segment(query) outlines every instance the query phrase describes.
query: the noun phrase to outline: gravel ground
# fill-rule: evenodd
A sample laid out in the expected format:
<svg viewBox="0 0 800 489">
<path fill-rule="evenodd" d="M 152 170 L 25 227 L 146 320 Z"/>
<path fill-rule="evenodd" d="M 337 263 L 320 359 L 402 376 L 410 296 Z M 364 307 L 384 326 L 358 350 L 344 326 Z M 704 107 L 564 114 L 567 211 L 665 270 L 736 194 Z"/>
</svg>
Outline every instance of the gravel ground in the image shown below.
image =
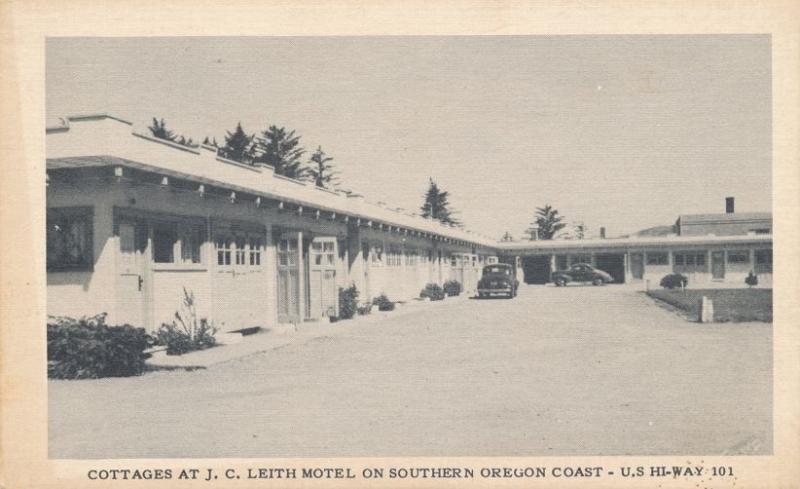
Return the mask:
<svg viewBox="0 0 800 489">
<path fill-rule="evenodd" d="M 643 294 L 620 286 L 563 288 L 527 286 L 515 300 L 473 300 L 433 305 L 403 316 L 370 323 L 333 326 L 327 335 L 198 371 L 153 372 L 137 378 L 49 382 L 50 458 L 431 456 L 652 455 L 772 454 L 772 326 L 766 323 L 692 324 L 659 307 Z"/>
</svg>

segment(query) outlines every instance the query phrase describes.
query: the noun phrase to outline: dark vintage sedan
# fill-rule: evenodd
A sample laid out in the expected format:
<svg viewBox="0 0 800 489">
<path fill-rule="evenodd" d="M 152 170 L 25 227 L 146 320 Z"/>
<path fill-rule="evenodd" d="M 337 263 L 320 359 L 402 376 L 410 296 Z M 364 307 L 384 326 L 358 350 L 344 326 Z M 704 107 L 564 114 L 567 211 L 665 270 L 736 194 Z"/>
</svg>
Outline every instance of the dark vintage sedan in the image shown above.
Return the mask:
<svg viewBox="0 0 800 489">
<path fill-rule="evenodd" d="M 516 270 L 512 265 L 504 264 L 492 264 L 484 267 L 482 271 L 482 276 L 478 284 L 478 296 L 482 298 L 494 295 L 500 295 L 512 298 L 517 295 L 519 282 L 516 278 Z"/>
<path fill-rule="evenodd" d="M 578 282 L 591 283 L 594 285 L 603 285 L 614 281 L 613 277 L 608 273 L 589 264 L 583 263 L 579 263 L 571 265 L 568 269 L 557 271 L 552 273 L 551 278 L 552 282 L 557 286 L 564 286 L 570 282 Z"/>
</svg>

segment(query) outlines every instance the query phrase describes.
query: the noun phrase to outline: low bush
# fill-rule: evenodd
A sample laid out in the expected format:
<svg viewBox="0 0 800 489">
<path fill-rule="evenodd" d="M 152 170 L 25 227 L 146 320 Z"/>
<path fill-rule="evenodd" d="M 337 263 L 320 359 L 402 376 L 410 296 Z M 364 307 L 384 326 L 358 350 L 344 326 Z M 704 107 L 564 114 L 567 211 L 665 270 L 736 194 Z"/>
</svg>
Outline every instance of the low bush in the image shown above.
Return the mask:
<svg viewBox="0 0 800 489">
<path fill-rule="evenodd" d="M 358 306 L 357 300 L 359 296 L 359 292 L 354 284 L 347 288 L 339 288 L 339 319 L 351 319 L 356 314 Z"/>
<path fill-rule="evenodd" d="M 461 293 L 462 289 L 461 283 L 455 280 L 450 280 L 445 282 L 443 286 L 444 292 L 449 296 L 457 296 Z"/>
<path fill-rule="evenodd" d="M 71 379 L 131 376 L 141 374 L 145 367 L 145 361 L 149 356 L 143 352 L 151 345 L 151 340 L 143 328 L 137 328 L 129 325 L 109 326 L 105 325 L 106 313 L 92 317 L 77 319 L 65 317 L 49 318 L 47 326 L 48 378 Z"/>
<path fill-rule="evenodd" d="M 156 344 L 167 347 L 167 355 L 178 355 L 190 352 L 209 348 L 216 345 L 215 334 L 217 330 L 207 319 L 197 317 L 194 294 L 183 288 L 184 295 L 182 311 L 176 311 L 174 321 L 169 324 L 163 324 L 156 333 Z"/>
<path fill-rule="evenodd" d="M 677 273 L 673 273 L 663 277 L 660 282 L 660 286 L 668 289 L 685 288 L 688 283 L 688 278 L 681 274 Z"/>
<path fill-rule="evenodd" d="M 391 311 L 395 309 L 395 303 L 389 300 L 385 294 L 381 294 L 381 295 L 377 297 L 373 300 L 373 304 L 377 306 L 379 311 Z"/>
<path fill-rule="evenodd" d="M 442 300 L 446 297 L 442 287 L 435 283 L 428 283 L 425 287 L 420 293 L 420 298 L 428 298 L 432 301 Z"/>
<path fill-rule="evenodd" d="M 371 303 L 367 303 L 357 307 L 357 311 L 358 315 L 367 315 L 371 313 L 372 305 Z"/>
<path fill-rule="evenodd" d="M 757 275 L 754 274 L 751 270 L 748 275 L 745 279 L 745 283 L 750 287 L 757 286 L 758 284 L 758 279 Z"/>
</svg>

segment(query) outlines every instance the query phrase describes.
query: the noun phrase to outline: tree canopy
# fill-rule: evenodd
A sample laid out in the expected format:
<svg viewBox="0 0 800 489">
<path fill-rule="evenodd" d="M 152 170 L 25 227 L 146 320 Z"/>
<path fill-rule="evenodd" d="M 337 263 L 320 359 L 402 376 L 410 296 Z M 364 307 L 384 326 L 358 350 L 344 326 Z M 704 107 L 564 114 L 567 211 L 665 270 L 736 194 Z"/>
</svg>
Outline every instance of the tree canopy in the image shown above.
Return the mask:
<svg viewBox="0 0 800 489">
<path fill-rule="evenodd" d="M 292 178 L 299 179 L 303 177 L 306 171 L 303 165 L 302 157 L 306 150 L 300 146 L 300 136 L 295 134 L 295 130 L 287 131 L 285 127 L 279 127 L 272 125 L 267 130 L 262 132 L 262 138 L 258 139 L 257 148 L 259 154 L 255 161 L 261 163 L 265 163 L 272 166 L 276 174 Z"/>
<path fill-rule="evenodd" d="M 337 173 L 330 162 L 335 158 L 328 156 L 322 149 L 320 145 L 310 158 L 309 165 L 307 172 L 309 179 L 313 181 L 317 187 L 326 188 L 330 188 L 336 185 L 338 179 L 336 176 Z"/>
<path fill-rule="evenodd" d="M 254 135 L 248 135 L 243 129 L 239 121 L 234 132 L 226 131 L 225 144 L 219 151 L 220 155 L 226 158 L 236 161 L 249 164 L 253 162 L 254 144 L 253 145 Z"/>
<path fill-rule="evenodd" d="M 537 208 L 534 218 L 534 222 L 531 223 L 531 227 L 525 230 L 531 240 L 539 239 L 544 240 L 551 240 L 567 225 L 562 222 L 563 217 L 558 215 L 558 211 L 548 204 L 543 207 Z"/>
<path fill-rule="evenodd" d="M 429 180 L 429 187 L 424 197 L 424 202 L 421 208 L 421 215 L 426 218 L 431 218 L 446 224 L 461 226 L 461 222 L 452 215 L 456 212 L 450 209 L 450 205 L 448 199 L 449 193 L 440 189 L 431 177 Z"/>
<path fill-rule="evenodd" d="M 165 140 L 170 141 L 174 141 L 177 139 L 177 135 L 171 130 L 167 129 L 165 121 L 162 117 L 159 122 L 158 118 L 153 117 L 152 121 L 152 125 L 148 127 L 154 137 Z"/>
</svg>

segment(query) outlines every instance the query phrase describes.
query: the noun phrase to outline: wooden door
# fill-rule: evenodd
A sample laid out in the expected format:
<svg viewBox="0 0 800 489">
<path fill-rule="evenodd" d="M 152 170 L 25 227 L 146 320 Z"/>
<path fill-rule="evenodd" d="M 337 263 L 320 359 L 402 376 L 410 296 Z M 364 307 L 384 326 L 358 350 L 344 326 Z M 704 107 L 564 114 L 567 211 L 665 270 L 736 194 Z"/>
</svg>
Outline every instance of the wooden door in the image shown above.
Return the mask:
<svg viewBox="0 0 800 489">
<path fill-rule="evenodd" d="M 642 253 L 632 253 L 630 256 L 631 274 L 634 279 L 642 279 L 644 274 L 644 258 Z"/>
<path fill-rule="evenodd" d="M 335 316 L 337 307 L 336 272 L 337 242 L 336 238 L 318 237 L 311 241 L 309 249 L 309 284 L 308 288 L 309 294 L 309 318 L 314 319 L 329 316 Z"/>
<path fill-rule="evenodd" d="M 711 256 L 712 272 L 712 279 L 724 279 L 725 275 L 725 255 L 724 251 L 713 251 Z"/>
<path fill-rule="evenodd" d="M 277 285 L 278 322 L 300 322 L 300 315 L 299 254 L 298 237 L 284 237 L 278 240 L 277 253 Z"/>
<path fill-rule="evenodd" d="M 117 283 L 116 317 L 113 321 L 118 324 L 129 324 L 133 326 L 150 328 L 148 309 L 150 302 L 148 293 L 151 289 L 149 269 L 149 254 L 147 225 L 143 222 L 134 220 L 119 222 L 117 231 L 119 244 L 117 268 L 118 272 Z"/>
</svg>

